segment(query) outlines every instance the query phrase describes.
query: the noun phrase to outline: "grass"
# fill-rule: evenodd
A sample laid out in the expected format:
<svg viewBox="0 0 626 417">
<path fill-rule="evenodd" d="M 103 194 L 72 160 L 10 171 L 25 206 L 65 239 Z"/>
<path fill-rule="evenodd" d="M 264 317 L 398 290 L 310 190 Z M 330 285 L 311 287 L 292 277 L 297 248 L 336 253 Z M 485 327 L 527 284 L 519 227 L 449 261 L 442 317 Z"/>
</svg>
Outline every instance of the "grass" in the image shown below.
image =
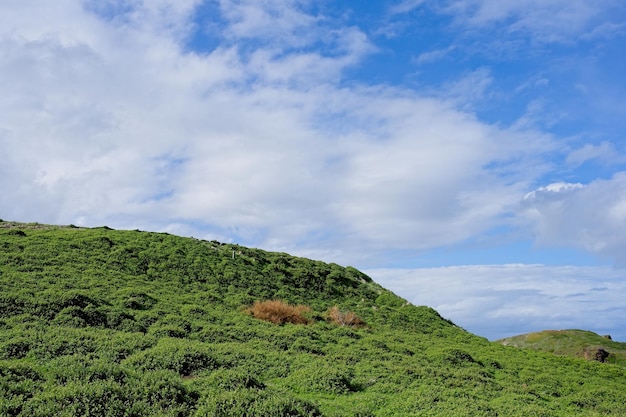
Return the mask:
<svg viewBox="0 0 626 417">
<path fill-rule="evenodd" d="M 353 268 L 239 246 L 155 233 L 0 222 L 0 416 L 204 417 L 215 416 L 626 416 L 626 372 L 623 367 L 505 346 L 467 333 L 426 306 L 412 306 Z M 259 319 L 255 313 L 267 313 L 269 318 Z"/>
<path fill-rule="evenodd" d="M 511 337 L 497 341 L 504 345 L 532 349 L 538 351 L 547 352 L 559 355 L 586 359 L 587 360 L 596 360 L 596 353 L 600 350 L 605 351 L 609 356 L 602 355 L 605 362 L 626 367 L 626 343 L 613 341 L 609 336 L 601 336 L 593 332 L 581 330 L 572 329 L 570 330 L 548 330 Z"/>
</svg>

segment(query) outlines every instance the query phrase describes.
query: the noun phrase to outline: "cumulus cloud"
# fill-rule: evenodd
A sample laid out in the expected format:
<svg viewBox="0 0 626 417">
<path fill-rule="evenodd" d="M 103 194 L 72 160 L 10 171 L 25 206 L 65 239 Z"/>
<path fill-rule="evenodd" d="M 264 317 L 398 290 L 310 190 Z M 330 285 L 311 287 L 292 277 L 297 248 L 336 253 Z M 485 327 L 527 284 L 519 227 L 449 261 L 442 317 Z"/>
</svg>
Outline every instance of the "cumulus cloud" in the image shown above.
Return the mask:
<svg viewBox="0 0 626 417">
<path fill-rule="evenodd" d="M 621 172 L 606 180 L 596 180 L 586 185 L 566 183 L 556 183 L 537 189 L 526 196 L 523 203 L 523 216 L 534 232 L 537 243 L 541 245 L 564 246 L 576 247 L 615 261 L 619 266 L 626 266 L 626 208 L 626 174 Z"/>
<path fill-rule="evenodd" d="M 458 325 L 474 333 L 493 340 L 524 333 L 543 330 L 576 329 L 590 330 L 602 334 L 611 334 L 615 340 L 626 341 L 626 334 L 621 326 L 623 316 L 626 312 L 623 301 L 626 294 L 625 271 L 604 267 L 587 267 L 528 265 L 481 265 L 403 270 L 391 269 L 375 269 L 366 272 L 377 282 L 403 296 L 415 305 L 429 305 Z"/>
<path fill-rule="evenodd" d="M 311 1 L 303 0 L 256 1 L 248 0 L 220 0 L 220 10 L 223 15 L 230 23 L 227 27 L 226 36 L 235 39 L 248 38 L 256 41 L 267 42 L 271 44 L 278 43 L 282 45 L 297 46 L 307 45 L 318 41 L 317 32 L 320 19 L 306 12 Z"/>
<path fill-rule="evenodd" d="M 19 26 L 3 20 L 1 76 L 4 84 L 0 122 L 7 157 L 2 161 L 6 188 L 14 193 L 0 205 L 5 218 L 171 230 L 175 223 L 186 233 L 194 223 L 201 233 L 236 236 L 257 245 L 277 247 L 305 242 L 324 251 L 343 246 L 351 260 L 377 248 L 429 247 L 454 243 L 498 225 L 525 188 L 528 167 L 552 145 L 550 139 L 530 131 L 511 131 L 483 124 L 448 102 L 389 87 L 341 86 L 337 78 L 368 50 L 368 40 L 358 29 L 337 27 L 333 35 L 334 53 L 326 56 L 311 50 L 291 50 L 293 42 L 246 45 L 248 19 L 272 27 L 275 13 L 299 15 L 276 36 L 315 26 L 319 20 L 305 17 L 302 2 L 284 2 L 288 10 L 277 12 L 271 4 L 248 2 L 223 2 L 223 13 L 233 21 L 228 35 L 242 40 L 236 45 L 228 43 L 202 55 L 186 51 L 180 32 L 187 29 L 195 1 L 174 5 L 164 1 L 148 6 L 138 2 L 117 18 L 110 9 L 79 8 L 68 2 L 67 14 L 46 22 L 37 8 L 19 13 Z M 250 16 L 257 12 L 266 16 L 257 21 Z M 65 30 L 65 22 L 76 30 L 70 34 Z M 164 26 L 175 28 L 167 32 L 153 28 Z M 496 163 L 498 171 L 485 168 Z"/>
</svg>

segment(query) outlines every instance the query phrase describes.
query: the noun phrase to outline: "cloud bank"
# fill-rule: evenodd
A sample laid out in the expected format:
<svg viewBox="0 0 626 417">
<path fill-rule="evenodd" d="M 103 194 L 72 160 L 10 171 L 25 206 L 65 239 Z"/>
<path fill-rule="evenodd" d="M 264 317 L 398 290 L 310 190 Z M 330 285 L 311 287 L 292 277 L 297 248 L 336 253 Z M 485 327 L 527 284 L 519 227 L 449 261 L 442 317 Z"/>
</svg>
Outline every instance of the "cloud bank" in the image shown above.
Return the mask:
<svg viewBox="0 0 626 417">
<path fill-rule="evenodd" d="M 621 325 L 626 309 L 623 300 L 626 295 L 626 271 L 603 267 L 552 267 L 540 265 L 479 265 L 452 267 L 416 269 L 412 270 L 380 269 L 366 271 L 378 282 L 399 294 L 414 304 L 431 306 L 458 325 L 474 333 L 493 340 L 539 330 L 581 329 L 590 330 L 602 335 L 609 334 L 616 340 L 626 341 L 626 332 Z"/>
</svg>

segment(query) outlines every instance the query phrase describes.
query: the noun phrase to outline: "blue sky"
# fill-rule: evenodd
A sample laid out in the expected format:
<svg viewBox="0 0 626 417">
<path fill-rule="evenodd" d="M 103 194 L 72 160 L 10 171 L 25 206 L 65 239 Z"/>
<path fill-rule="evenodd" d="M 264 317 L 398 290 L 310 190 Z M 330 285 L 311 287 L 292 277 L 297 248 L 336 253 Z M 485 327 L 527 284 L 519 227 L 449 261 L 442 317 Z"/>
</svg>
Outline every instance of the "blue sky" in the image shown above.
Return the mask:
<svg viewBox="0 0 626 417">
<path fill-rule="evenodd" d="M 546 328 L 585 328 L 626 341 L 625 313 L 626 243 L 626 57 L 626 5 L 620 0 L 402 0 L 369 2 L 290 0 L 59 0 L 55 2 L 7 0 L 0 7 L 0 141 L 4 152 L 0 163 L 1 219 L 162 231 L 241 244 L 355 266 L 415 304 L 430 305 L 461 326 L 490 339 Z"/>
</svg>

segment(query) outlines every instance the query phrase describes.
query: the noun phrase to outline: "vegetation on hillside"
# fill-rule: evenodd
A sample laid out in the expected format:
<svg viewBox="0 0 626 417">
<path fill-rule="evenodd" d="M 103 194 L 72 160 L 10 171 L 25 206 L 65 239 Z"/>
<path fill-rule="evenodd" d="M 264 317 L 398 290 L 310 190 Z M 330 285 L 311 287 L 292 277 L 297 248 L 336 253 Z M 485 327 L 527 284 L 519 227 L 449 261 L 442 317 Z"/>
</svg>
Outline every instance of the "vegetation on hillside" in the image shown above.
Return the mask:
<svg viewBox="0 0 626 417">
<path fill-rule="evenodd" d="M 623 367 L 503 346 L 465 332 L 429 308 L 410 305 L 353 268 L 232 245 L 155 233 L 0 222 L 0 416 L 202 417 L 211 416 L 626 416 L 626 372 Z M 277 320 L 275 315 L 304 318 L 299 320 Z"/>
<path fill-rule="evenodd" d="M 602 336 L 589 331 L 577 330 L 545 330 L 543 331 L 510 337 L 496 341 L 504 345 L 531 349 L 561 355 L 592 360 L 624 366 L 626 366 L 626 343 L 614 341 L 610 338 L 610 335 Z"/>
</svg>

